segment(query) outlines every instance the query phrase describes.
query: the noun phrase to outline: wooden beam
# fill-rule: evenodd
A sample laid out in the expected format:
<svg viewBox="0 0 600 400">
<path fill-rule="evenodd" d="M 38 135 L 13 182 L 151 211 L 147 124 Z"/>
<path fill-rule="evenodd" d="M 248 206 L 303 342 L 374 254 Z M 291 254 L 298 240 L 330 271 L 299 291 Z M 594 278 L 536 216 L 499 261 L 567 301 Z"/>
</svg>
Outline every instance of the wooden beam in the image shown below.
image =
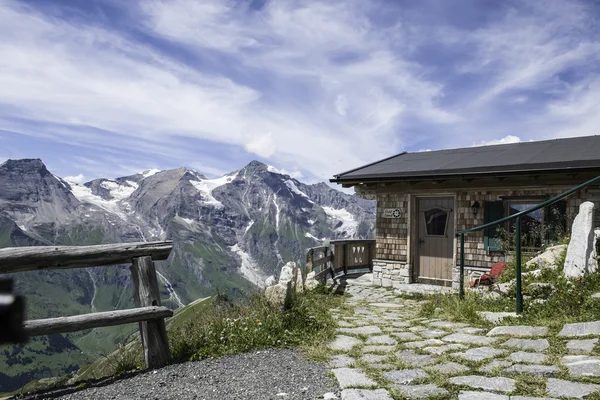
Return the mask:
<svg viewBox="0 0 600 400">
<path fill-rule="evenodd" d="M 315 260 L 313 260 L 312 265 L 314 267 L 322 265 L 328 263 L 328 262 L 333 260 L 333 256 L 331 255 Z"/>
<path fill-rule="evenodd" d="M 140 322 L 140 330 L 146 365 L 147 368 L 159 368 L 168 364 L 171 360 L 171 356 L 164 318 Z M 131 268 L 134 292 L 134 303 L 136 307 L 160 306 L 160 295 L 155 267 L 151 257 L 145 256 L 134 259 Z"/>
<path fill-rule="evenodd" d="M 88 246 L 36 246 L 0 249 L 0 274 L 21 272 L 33 270 L 78 268 L 120 264 L 130 264 L 135 257 L 148 256 L 155 260 L 162 260 L 167 259 L 172 249 L 172 241 L 164 241 L 162 242 L 134 243 L 112 244 Z"/>
<path fill-rule="evenodd" d="M 119 325 L 161 318 L 172 317 L 173 311 L 165 307 L 145 307 L 141 308 L 93 313 L 74 316 L 25 321 L 24 324 L 24 329 L 27 335 L 32 336 L 36 336 L 57 333 L 63 333 L 79 331 L 93 328 Z"/>
</svg>

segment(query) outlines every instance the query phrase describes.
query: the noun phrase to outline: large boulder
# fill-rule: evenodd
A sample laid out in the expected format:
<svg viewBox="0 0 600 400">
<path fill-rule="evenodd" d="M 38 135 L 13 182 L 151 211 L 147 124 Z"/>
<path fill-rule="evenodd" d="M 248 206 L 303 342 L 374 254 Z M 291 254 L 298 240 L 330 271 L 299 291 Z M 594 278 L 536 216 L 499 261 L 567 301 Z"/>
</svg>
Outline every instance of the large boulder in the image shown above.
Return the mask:
<svg viewBox="0 0 600 400">
<path fill-rule="evenodd" d="M 265 291 L 265 297 L 267 302 L 273 306 L 285 309 L 289 308 L 291 302 L 292 288 L 292 281 L 289 281 L 285 283 L 279 283 L 275 285 L 267 287 Z"/>
<path fill-rule="evenodd" d="M 571 240 L 568 246 L 564 267 L 564 275 L 568 278 L 577 278 L 581 277 L 586 273 L 596 272 L 598 266 L 596 256 L 595 242 L 596 236 L 593 227 L 593 220 L 594 206 L 592 202 L 585 202 L 580 205 L 579 212 L 573 223 L 571 235 Z"/>
<path fill-rule="evenodd" d="M 558 245 L 556 246 L 548 247 L 544 252 L 535 257 L 528 261 L 525 265 L 527 268 L 534 266 L 537 268 L 548 268 L 553 269 L 557 268 L 557 262 L 563 252 L 567 247 L 567 245 Z"/>
<path fill-rule="evenodd" d="M 314 271 L 311 271 L 311 272 L 307 274 L 305 282 L 305 289 L 309 291 L 315 289 L 319 284 L 320 283 L 316 280 L 315 275 L 316 275 Z"/>
</svg>

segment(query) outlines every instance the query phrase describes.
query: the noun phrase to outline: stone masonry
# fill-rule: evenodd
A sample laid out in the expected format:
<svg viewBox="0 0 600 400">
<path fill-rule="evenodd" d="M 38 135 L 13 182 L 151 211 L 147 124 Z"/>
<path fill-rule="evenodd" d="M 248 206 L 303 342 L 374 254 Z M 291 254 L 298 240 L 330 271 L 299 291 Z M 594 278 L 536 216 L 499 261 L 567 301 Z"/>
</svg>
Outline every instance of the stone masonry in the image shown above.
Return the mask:
<svg viewBox="0 0 600 400">
<path fill-rule="evenodd" d="M 405 262 L 399 261 L 381 260 L 375 259 L 373 262 L 373 285 L 379 286 L 387 288 L 392 287 L 396 288 L 398 285 L 410 283 L 410 266 Z"/>
</svg>

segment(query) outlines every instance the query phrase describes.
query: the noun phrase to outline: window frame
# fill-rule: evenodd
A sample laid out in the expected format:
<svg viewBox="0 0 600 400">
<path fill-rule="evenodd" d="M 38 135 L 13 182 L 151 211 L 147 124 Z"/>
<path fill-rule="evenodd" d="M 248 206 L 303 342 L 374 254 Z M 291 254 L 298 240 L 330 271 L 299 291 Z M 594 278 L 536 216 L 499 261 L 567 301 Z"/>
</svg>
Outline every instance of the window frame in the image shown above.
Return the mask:
<svg viewBox="0 0 600 400">
<path fill-rule="evenodd" d="M 452 208 L 447 208 L 439 206 L 434 206 L 420 211 L 423 219 L 425 230 L 425 237 L 434 237 L 441 238 L 443 237 L 448 238 L 448 225 L 450 215 L 453 211 Z M 446 216 L 444 228 L 444 235 L 432 235 L 428 233 L 427 226 L 427 221 L 425 217 L 425 213 L 434 210 L 441 210 L 445 212 Z"/>
</svg>

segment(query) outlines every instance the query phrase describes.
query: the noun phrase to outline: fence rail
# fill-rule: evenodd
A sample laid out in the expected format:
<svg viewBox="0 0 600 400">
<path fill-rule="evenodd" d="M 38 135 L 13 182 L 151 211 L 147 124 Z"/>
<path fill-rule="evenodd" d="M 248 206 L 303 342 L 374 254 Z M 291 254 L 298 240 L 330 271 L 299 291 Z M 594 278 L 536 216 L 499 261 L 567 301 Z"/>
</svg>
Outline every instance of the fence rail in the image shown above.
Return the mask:
<svg viewBox="0 0 600 400">
<path fill-rule="evenodd" d="M 306 259 L 306 273 L 314 271 L 316 279 L 324 281 L 328 272 L 334 279 L 339 273 L 347 274 L 350 272 L 362 269 L 369 269 L 372 273 L 373 264 L 373 260 L 375 253 L 375 240 L 346 240 L 342 241 L 332 241 L 329 246 L 323 246 L 311 248 L 307 250 Z"/>
<path fill-rule="evenodd" d="M 95 267 L 129 263 L 131 268 L 134 292 L 134 309 L 101 312 L 72 316 L 25 321 L 23 327 L 26 334 L 32 336 L 71 332 L 106 326 L 111 326 L 139 322 L 146 368 L 157 368 L 168 364 L 171 358 L 164 319 L 173 315 L 173 311 L 161 305 L 155 266 L 153 260 L 166 260 L 172 249 L 172 241 L 158 242 L 98 245 L 94 246 L 39 246 L 0 249 L 0 274 L 40 270 Z"/>
</svg>

